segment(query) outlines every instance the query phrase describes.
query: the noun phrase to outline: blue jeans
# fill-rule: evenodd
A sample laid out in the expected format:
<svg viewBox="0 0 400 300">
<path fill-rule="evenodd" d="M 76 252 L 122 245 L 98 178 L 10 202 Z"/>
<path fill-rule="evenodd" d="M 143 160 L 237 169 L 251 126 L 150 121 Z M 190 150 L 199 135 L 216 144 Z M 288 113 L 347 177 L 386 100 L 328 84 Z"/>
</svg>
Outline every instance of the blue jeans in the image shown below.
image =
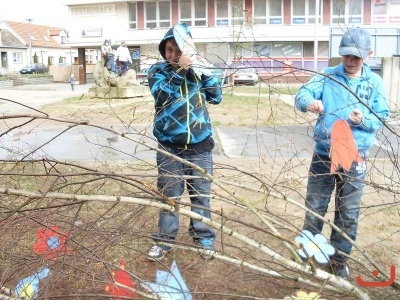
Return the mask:
<svg viewBox="0 0 400 300">
<path fill-rule="evenodd" d="M 353 162 L 349 171 L 339 168 L 336 174 L 330 174 L 330 159 L 314 153 L 309 171 L 306 199 L 306 207 L 322 216 L 326 215 L 332 192 L 336 187 L 335 202 L 335 211 L 334 224 L 345 233 L 353 240 L 356 240 L 360 207 L 366 173 L 366 162 Z M 351 254 L 352 245 L 345 239 L 337 231 L 332 229 L 330 240 L 332 246 L 341 251 L 347 254 Z M 322 232 L 323 222 L 308 212 L 306 212 L 304 225 L 303 229 L 308 230 L 314 234 Z M 333 259 L 338 262 L 346 261 L 343 256 L 337 255 Z"/>
<path fill-rule="evenodd" d="M 185 185 L 189 193 L 191 204 L 191 211 L 207 218 L 211 219 L 210 200 L 211 182 L 202 175 L 199 171 L 184 164 L 162 154 L 157 152 L 156 156 L 159 176 L 157 184 L 158 190 L 168 197 L 170 197 L 179 202 L 184 191 Z M 158 225 L 161 231 L 152 234 L 154 241 L 165 241 L 171 243 L 175 241 L 179 228 L 179 214 L 175 212 L 160 210 Z M 185 155 L 179 154 L 170 148 L 159 146 L 160 149 L 163 149 L 204 169 L 208 174 L 212 175 L 213 171 L 212 152 L 210 151 L 197 154 Z M 194 239 L 205 238 L 215 238 L 215 234 L 214 230 L 204 223 L 190 218 L 189 233 Z M 195 177 L 193 178 L 184 179 L 183 176 Z"/>
</svg>

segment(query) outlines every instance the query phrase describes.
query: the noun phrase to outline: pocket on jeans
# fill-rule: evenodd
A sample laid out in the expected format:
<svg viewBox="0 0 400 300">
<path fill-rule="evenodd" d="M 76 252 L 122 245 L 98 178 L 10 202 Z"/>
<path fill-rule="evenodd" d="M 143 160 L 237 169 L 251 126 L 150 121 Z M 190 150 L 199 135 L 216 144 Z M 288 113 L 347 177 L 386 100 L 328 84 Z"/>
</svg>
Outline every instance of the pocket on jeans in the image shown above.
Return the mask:
<svg viewBox="0 0 400 300">
<path fill-rule="evenodd" d="M 198 155 L 204 159 L 209 159 L 211 156 L 211 151 L 207 151 L 205 152 L 199 153 Z"/>
<path fill-rule="evenodd" d="M 356 189 L 358 190 L 363 188 L 366 174 L 366 163 L 364 162 L 356 162 L 354 167 L 353 165 L 350 171 L 346 173 L 348 183 Z"/>
</svg>

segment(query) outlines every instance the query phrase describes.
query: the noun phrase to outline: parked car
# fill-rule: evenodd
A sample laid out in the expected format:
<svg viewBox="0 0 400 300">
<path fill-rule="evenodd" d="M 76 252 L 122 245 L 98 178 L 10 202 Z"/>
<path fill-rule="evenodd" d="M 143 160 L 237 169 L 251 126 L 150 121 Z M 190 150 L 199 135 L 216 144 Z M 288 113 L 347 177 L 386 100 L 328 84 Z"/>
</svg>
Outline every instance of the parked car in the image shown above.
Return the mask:
<svg viewBox="0 0 400 300">
<path fill-rule="evenodd" d="M 136 78 L 137 82 L 138 82 L 143 85 L 147 86 L 149 85 L 147 75 L 149 69 L 147 68 L 145 68 L 136 73 Z"/>
<path fill-rule="evenodd" d="M 240 67 L 236 69 L 232 69 L 233 73 L 232 75 L 234 80 L 234 84 L 243 85 L 254 85 L 258 83 L 259 81 L 259 77 L 257 73 L 255 72 L 253 68 L 249 67 Z"/>
<path fill-rule="evenodd" d="M 33 64 L 29 64 L 20 70 L 20 73 L 23 74 L 28 74 L 43 73 L 47 73 L 48 71 L 48 67 L 42 63 L 31 63 Z"/>
</svg>

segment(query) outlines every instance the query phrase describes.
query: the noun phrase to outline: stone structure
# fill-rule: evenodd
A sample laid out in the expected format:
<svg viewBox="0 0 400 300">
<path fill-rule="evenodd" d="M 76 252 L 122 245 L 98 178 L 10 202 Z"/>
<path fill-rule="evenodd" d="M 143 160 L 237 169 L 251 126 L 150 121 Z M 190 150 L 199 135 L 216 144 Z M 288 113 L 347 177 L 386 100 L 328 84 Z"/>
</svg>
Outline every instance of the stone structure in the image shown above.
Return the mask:
<svg viewBox="0 0 400 300">
<path fill-rule="evenodd" d="M 130 69 L 122 75 L 120 75 L 110 72 L 104 65 L 104 60 L 101 60 L 94 66 L 93 75 L 96 85 L 94 90 L 96 97 L 101 98 L 125 98 L 142 97 L 150 94 L 149 88 L 138 83 L 136 79 L 136 70 Z"/>
</svg>

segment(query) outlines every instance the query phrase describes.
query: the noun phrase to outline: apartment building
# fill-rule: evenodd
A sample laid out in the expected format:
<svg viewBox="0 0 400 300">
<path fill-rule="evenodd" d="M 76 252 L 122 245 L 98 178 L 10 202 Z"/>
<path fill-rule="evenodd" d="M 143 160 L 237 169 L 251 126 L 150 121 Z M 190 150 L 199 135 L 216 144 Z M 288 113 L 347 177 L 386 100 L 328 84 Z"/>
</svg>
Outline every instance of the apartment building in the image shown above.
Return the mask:
<svg viewBox="0 0 400 300">
<path fill-rule="evenodd" d="M 137 70 L 159 59 L 158 44 L 166 30 L 182 20 L 190 26 L 198 50 L 212 63 L 218 65 L 226 65 L 230 62 L 235 61 L 261 68 L 268 72 L 279 72 L 290 66 L 299 69 L 319 70 L 328 64 L 328 58 L 338 56 L 337 48 L 330 48 L 332 32 L 342 32 L 348 27 L 362 26 L 369 29 L 375 42 L 375 35 L 391 35 L 390 45 L 375 45 L 377 58 L 398 54 L 397 44 L 392 40 L 397 41 L 399 36 L 400 12 L 400 0 L 368 0 L 364 1 L 354 0 L 347 1 L 341 0 L 183 0 L 161 1 L 148 0 L 136 1 L 116 0 L 112 1 L 102 0 L 67 0 L 70 21 L 68 25 L 69 37 L 68 46 L 79 49 L 80 63 L 95 61 L 99 58 L 100 45 L 107 39 L 111 40 L 111 45 L 118 45 L 124 40 L 131 51 Z"/>
</svg>

